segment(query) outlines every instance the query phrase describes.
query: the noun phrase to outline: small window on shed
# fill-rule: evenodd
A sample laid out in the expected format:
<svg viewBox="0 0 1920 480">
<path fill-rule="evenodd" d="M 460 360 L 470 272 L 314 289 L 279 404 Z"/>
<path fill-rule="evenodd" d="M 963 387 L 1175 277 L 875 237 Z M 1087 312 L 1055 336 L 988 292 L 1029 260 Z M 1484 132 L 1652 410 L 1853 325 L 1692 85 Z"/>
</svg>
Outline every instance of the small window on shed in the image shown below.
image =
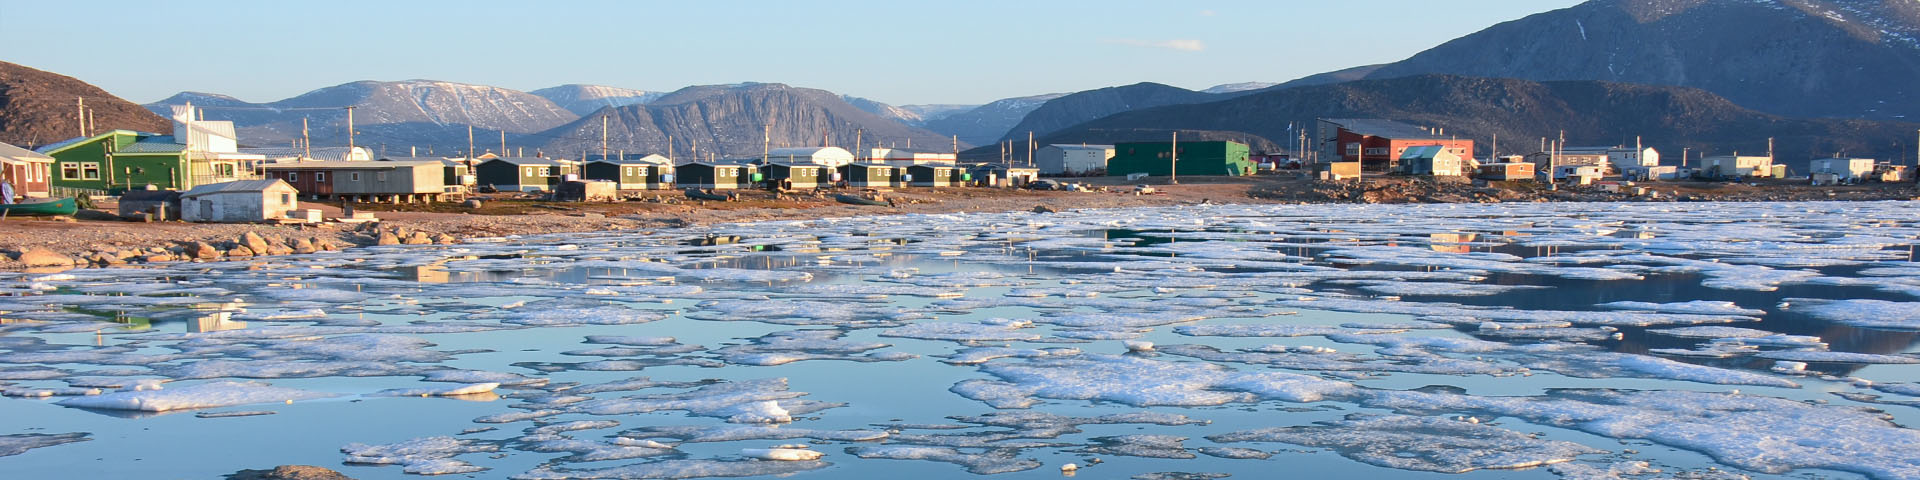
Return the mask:
<svg viewBox="0 0 1920 480">
<path fill-rule="evenodd" d="M 298 181 L 298 177 L 299 177 L 297 172 L 288 172 L 288 181 L 292 182 L 293 181 Z"/>
<path fill-rule="evenodd" d="M 326 182 L 326 172 L 315 172 L 315 180 L 318 182 Z"/>
<path fill-rule="evenodd" d="M 288 205 L 292 203 L 292 194 L 288 193 L 282 193 L 280 200 L 281 205 Z"/>
<path fill-rule="evenodd" d="M 349 172 L 349 180 L 355 182 L 360 181 L 360 172 Z"/>
</svg>

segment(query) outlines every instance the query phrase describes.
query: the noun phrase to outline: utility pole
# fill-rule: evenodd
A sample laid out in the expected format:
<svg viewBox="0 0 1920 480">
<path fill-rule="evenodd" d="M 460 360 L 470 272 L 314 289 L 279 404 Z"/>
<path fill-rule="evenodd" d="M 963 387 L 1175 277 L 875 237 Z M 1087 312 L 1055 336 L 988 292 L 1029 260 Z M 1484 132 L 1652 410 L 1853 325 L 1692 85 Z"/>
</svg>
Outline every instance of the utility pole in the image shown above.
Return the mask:
<svg viewBox="0 0 1920 480">
<path fill-rule="evenodd" d="M 1683 147 L 1683 153 L 1681 159 L 1682 159 L 1682 163 L 1681 167 L 1686 167 L 1689 165 L 1688 158 L 1689 160 L 1688 154 L 1690 150 L 1690 147 Z"/>
<path fill-rule="evenodd" d="M 957 142 L 957 135 L 952 136 L 952 149 L 957 161 L 957 155 L 958 151 Z"/>
<path fill-rule="evenodd" d="M 763 156 L 762 163 L 770 163 L 770 123 L 763 126 Z M 858 147 L 859 139 L 856 142 L 856 148 Z"/>
<path fill-rule="evenodd" d="M 608 151 L 608 145 L 609 125 L 608 127 L 609 118 L 607 114 L 603 113 L 602 115 L 602 133 L 600 153 L 603 159 L 606 158 Z"/>
<path fill-rule="evenodd" d="M 866 160 L 871 160 L 870 151 L 863 155 L 863 136 L 863 129 L 856 129 L 856 140 L 854 152 L 855 161 L 861 161 L 863 156 L 867 157 Z"/>
<path fill-rule="evenodd" d="M 504 130 L 500 130 L 500 134 L 501 156 L 509 156 L 509 151 L 507 148 L 506 140 L 506 136 Z"/>
<path fill-rule="evenodd" d="M 84 103 L 84 98 L 76 96 L 76 117 L 79 136 L 84 137 L 88 136 L 86 125 L 86 115 Z"/>
<path fill-rule="evenodd" d="M 347 113 L 349 140 L 349 151 L 353 150 L 355 146 L 355 137 L 354 118 L 353 113 L 356 106 L 348 106 L 343 108 L 346 108 Z"/>
<path fill-rule="evenodd" d="M 473 127 L 470 123 L 467 127 L 468 150 L 467 151 L 466 156 L 470 158 L 474 156 L 475 145 L 473 131 Z M 507 152 L 501 152 L 503 157 Z"/>
<path fill-rule="evenodd" d="M 1498 134 L 1494 133 L 1492 139 L 1492 144 L 1489 159 L 1489 164 L 1498 160 Z"/>
<path fill-rule="evenodd" d="M 308 118 L 303 117 L 302 124 L 302 136 L 301 143 L 303 150 L 303 159 L 311 159 L 310 139 L 310 135 L 308 122 Z M 351 150 L 347 153 L 351 156 Z"/>
<path fill-rule="evenodd" d="M 1026 146 L 1027 152 L 1027 166 L 1032 168 L 1034 159 L 1033 160 L 1034 150 L 1033 146 L 1034 136 L 1034 132 L 1030 130 Z"/>
<path fill-rule="evenodd" d="M 1178 149 L 1177 150 L 1178 138 L 1178 133 L 1176 131 L 1172 133 L 1172 140 L 1170 146 L 1170 184 L 1178 184 L 1177 175 Z"/>
</svg>

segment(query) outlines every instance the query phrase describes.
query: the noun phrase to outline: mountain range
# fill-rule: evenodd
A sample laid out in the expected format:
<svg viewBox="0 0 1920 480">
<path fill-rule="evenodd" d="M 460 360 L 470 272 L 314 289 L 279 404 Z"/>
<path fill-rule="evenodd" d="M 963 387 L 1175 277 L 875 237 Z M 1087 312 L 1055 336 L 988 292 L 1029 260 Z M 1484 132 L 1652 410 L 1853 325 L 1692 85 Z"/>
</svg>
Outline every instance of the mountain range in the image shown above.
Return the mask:
<svg viewBox="0 0 1920 480">
<path fill-rule="evenodd" d="M 530 91 L 529 93 L 544 98 L 577 115 L 583 116 L 603 108 L 646 103 L 665 95 L 665 93 L 598 85 L 570 84 Z"/>
<path fill-rule="evenodd" d="M 609 152 L 673 152 L 682 157 L 701 158 L 758 157 L 765 148 L 804 146 L 836 146 L 852 149 L 858 141 L 863 146 L 917 146 L 932 150 L 953 149 L 951 137 L 913 127 L 859 108 L 834 92 L 771 83 L 688 87 L 665 95 L 647 103 L 603 109 L 571 123 L 534 135 L 522 137 L 524 142 L 564 156 L 575 152 L 598 153 L 604 124 Z"/>
<path fill-rule="evenodd" d="M 81 133 L 78 99 L 83 101 L 90 114 L 94 132 L 124 129 L 143 131 L 171 131 L 171 121 L 85 82 L 66 76 L 0 61 L 0 142 L 26 147 L 35 147 L 71 138 Z"/>
</svg>

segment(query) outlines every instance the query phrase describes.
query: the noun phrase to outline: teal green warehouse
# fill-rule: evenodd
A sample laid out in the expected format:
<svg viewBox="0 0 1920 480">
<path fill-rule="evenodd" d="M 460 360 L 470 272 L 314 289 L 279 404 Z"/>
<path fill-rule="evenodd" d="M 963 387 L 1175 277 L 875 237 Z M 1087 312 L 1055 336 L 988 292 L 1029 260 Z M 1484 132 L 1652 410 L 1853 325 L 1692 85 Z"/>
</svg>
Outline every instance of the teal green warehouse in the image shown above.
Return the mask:
<svg viewBox="0 0 1920 480">
<path fill-rule="evenodd" d="M 1253 174 L 1256 167 L 1249 159 L 1250 148 L 1246 144 L 1230 141 L 1204 141 L 1186 142 L 1178 142 L 1178 175 L 1220 175 L 1239 176 Z M 1136 173 L 1144 173 L 1154 176 L 1166 176 L 1174 174 L 1172 142 L 1129 142 L 1114 144 L 1114 155 L 1108 163 L 1107 173 L 1111 176 L 1124 176 Z"/>
</svg>

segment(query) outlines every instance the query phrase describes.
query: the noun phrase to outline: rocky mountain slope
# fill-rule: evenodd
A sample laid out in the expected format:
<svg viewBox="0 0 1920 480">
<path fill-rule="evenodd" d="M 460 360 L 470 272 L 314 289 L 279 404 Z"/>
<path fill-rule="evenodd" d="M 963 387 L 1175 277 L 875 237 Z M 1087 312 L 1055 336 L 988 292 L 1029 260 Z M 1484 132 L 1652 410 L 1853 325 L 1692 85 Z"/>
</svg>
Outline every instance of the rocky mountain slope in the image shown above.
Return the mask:
<svg viewBox="0 0 1920 480">
<path fill-rule="evenodd" d="M 528 93 L 544 98 L 577 115 L 587 115 L 602 108 L 647 103 L 665 94 L 665 93 L 598 85 L 570 84 L 534 90 Z"/>
<path fill-rule="evenodd" d="M 1025 141 L 1029 131 L 1038 136 L 1045 136 L 1057 130 L 1117 113 L 1160 106 L 1203 102 L 1218 99 L 1214 95 L 1156 83 L 1145 82 L 1137 84 L 1077 92 L 1047 101 L 1005 132 L 1001 139 Z"/>
<path fill-rule="evenodd" d="M 0 61 L 0 142 L 31 148 L 79 136 L 80 132 L 76 99 L 83 99 L 91 113 L 94 132 L 122 129 L 164 133 L 171 133 L 171 122 L 142 108 L 138 105 L 112 95 L 97 87 L 74 78 Z"/>
<path fill-rule="evenodd" d="M 1909 0 L 1595 0 L 1503 23 L 1446 43 L 1366 74 L 1369 80 L 1432 73 L 1539 80 L 1588 80 L 1696 87 L 1710 91 L 1748 108 L 1782 115 L 1920 119 L 1920 57 L 1920 2 Z"/>
<path fill-rule="evenodd" d="M 1478 157 L 1490 155 L 1494 135 L 1500 137 L 1500 155 L 1536 151 L 1540 138 L 1556 138 L 1563 129 L 1569 145 L 1631 145 L 1637 135 L 1645 145 L 1661 148 L 1664 157 L 1677 163 L 1682 146 L 1698 154 L 1764 153 L 1767 137 L 1775 137 L 1778 155 L 1783 159 L 1825 156 L 1844 151 L 1848 155 L 1895 160 L 1912 159 L 1917 123 L 1847 119 L 1796 119 L 1749 110 L 1702 89 L 1589 81 L 1535 81 L 1435 75 L 1424 75 L 1274 90 L 1217 102 L 1169 106 L 1126 112 L 1077 125 L 1047 137 L 1052 142 L 1098 141 L 1116 131 L 1182 129 L 1240 131 L 1286 145 L 1291 125 L 1311 127 L 1318 118 L 1383 118 L 1442 128 L 1448 133 L 1476 140 Z"/>
<path fill-rule="evenodd" d="M 829 145 L 852 149 L 857 139 L 868 147 L 879 145 L 913 146 L 937 150 L 952 149 L 950 138 L 867 112 L 851 104 L 833 92 L 769 83 L 689 87 L 663 96 L 646 104 L 624 106 L 605 110 L 525 139 L 556 155 L 569 156 L 599 152 L 603 114 L 606 120 L 610 151 L 667 153 L 669 136 L 675 156 L 684 161 L 711 156 L 721 158 L 758 157 L 763 149 L 763 128 L 770 128 L 772 147 Z"/>
</svg>

